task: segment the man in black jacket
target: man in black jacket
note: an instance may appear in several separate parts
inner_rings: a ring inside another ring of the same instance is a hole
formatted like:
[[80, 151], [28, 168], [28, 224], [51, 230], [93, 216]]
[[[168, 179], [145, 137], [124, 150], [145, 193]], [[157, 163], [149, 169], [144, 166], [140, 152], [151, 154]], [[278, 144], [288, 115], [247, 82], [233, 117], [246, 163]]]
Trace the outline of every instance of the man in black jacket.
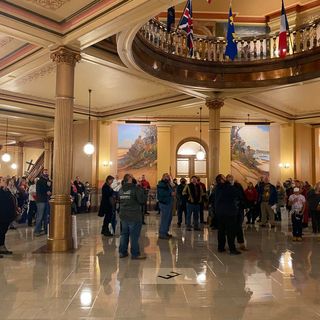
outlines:
[[186, 185], [186, 180], [185, 178], [181, 178], [180, 180], [180, 184], [178, 185], [176, 190], [177, 206], [178, 221], [177, 226], [180, 227], [181, 227], [182, 221], [182, 217], [184, 212], [185, 222], [186, 224], [186, 208], [187, 198], [184, 194], [183, 196], [183, 191]]
[[[51, 182], [50, 182], [47, 169], [43, 169], [43, 172], [36, 184], [36, 201], [37, 205], [36, 222], [34, 233], [35, 236], [39, 236], [42, 234], [47, 234], [48, 217], [49, 199], [51, 195]], [[44, 227], [44, 231], [42, 233], [42, 226]]]
[[217, 217], [218, 229], [218, 252], [225, 252], [225, 247], [226, 237], [227, 237], [230, 254], [235, 255], [242, 253], [236, 249], [235, 244], [235, 240], [237, 229], [237, 222], [238, 212], [237, 203], [238, 193], [235, 187], [230, 184], [222, 174], [219, 174], [216, 178], [215, 198], [214, 200], [215, 208], [215, 212]]

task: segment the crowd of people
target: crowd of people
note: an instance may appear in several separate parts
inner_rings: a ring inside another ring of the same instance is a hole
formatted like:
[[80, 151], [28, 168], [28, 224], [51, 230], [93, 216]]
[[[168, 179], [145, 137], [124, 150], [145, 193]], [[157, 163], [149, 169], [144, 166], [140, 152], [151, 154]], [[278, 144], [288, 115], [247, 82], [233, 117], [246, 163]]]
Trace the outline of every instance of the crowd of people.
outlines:
[[[292, 226], [292, 241], [302, 241], [302, 228], [308, 226], [309, 217], [312, 221], [312, 228], [314, 233], [320, 233], [320, 182], [313, 187], [307, 182], [289, 179], [283, 183], [271, 184], [268, 176], [261, 177], [255, 185], [250, 181], [245, 189], [231, 174], [225, 176], [219, 173], [214, 184], [207, 191], [204, 183], [196, 176], [191, 177], [189, 184], [185, 178], [181, 178], [179, 185], [176, 179], [172, 179], [169, 174], [165, 173], [157, 185], [157, 198], [160, 215], [159, 232], [159, 239], [167, 240], [173, 237], [169, 232], [174, 212], [177, 211], [177, 227], [181, 228], [184, 220], [186, 231], [201, 231], [205, 223], [212, 229], [217, 229], [218, 243], [218, 252], [226, 252], [225, 246], [227, 241], [230, 254], [237, 255], [244, 251], [248, 250], [244, 240], [243, 225], [246, 217], [246, 224], [257, 224], [262, 228], [275, 228], [276, 222], [281, 220], [284, 215], [290, 215]], [[116, 203], [119, 202], [119, 212], [121, 223], [120, 257], [126, 257], [129, 239], [133, 248], [132, 257], [146, 257], [140, 254], [138, 240], [146, 209], [147, 196], [151, 185], [146, 181], [144, 176], [138, 182], [130, 174], [122, 181], [118, 178], [108, 177], [103, 188], [103, 193], [99, 214], [105, 217], [101, 232], [104, 236], [112, 236], [115, 232]], [[204, 208], [208, 208], [208, 217], [206, 222], [204, 215]], [[117, 192], [115, 193], [111, 187], [116, 180]], [[123, 218], [126, 222], [124, 229], [122, 226]], [[128, 222], [132, 223], [132, 228], [128, 227]], [[112, 226], [112, 232], [107, 226]]]
[[[52, 182], [49, 176], [47, 169], [43, 169], [39, 177], [32, 179], [28, 179], [25, 177], [0, 177], [1, 184], [0, 187], [0, 256], [13, 254], [5, 247], [5, 235], [9, 229], [16, 229], [17, 226], [24, 225], [34, 228], [34, 236], [39, 237], [48, 233], [48, 226], [50, 219], [50, 207], [49, 203], [52, 193]], [[87, 181], [84, 185], [78, 176], [75, 181], [71, 181], [70, 202], [73, 213], [88, 211], [90, 207], [90, 196], [91, 188]]]
[[[169, 232], [172, 222], [173, 213], [177, 212], [177, 228], [181, 228], [184, 222], [186, 231], [201, 231], [203, 226], [207, 224], [209, 228], [218, 230], [218, 252], [226, 252], [225, 246], [227, 241], [230, 254], [235, 255], [247, 250], [243, 232], [243, 224], [246, 217], [246, 224], [254, 224], [258, 223], [261, 228], [269, 227], [274, 228], [277, 222], [289, 213], [292, 225], [292, 241], [302, 241], [303, 228], [308, 226], [309, 217], [312, 222], [312, 231], [316, 234], [320, 233], [320, 182], [313, 187], [307, 182], [289, 179], [283, 183], [271, 184], [268, 176], [262, 177], [255, 185], [250, 181], [245, 189], [231, 174], [226, 176], [219, 174], [208, 190], [199, 177], [195, 176], [191, 177], [188, 184], [186, 178], [181, 178], [179, 184], [177, 179], [173, 179], [166, 172], [156, 186], [156, 197], [160, 215], [159, 231], [158, 235], [159, 239], [167, 240], [173, 237]], [[102, 188], [102, 196], [98, 214], [103, 220], [101, 234], [107, 237], [115, 236], [117, 223], [117, 215], [120, 219], [120, 240], [119, 253], [120, 257], [127, 257], [129, 241], [132, 259], [145, 259], [139, 248], [139, 238], [142, 226], [145, 222], [144, 217], [149, 214], [147, 207], [151, 187], [144, 174], [137, 180], [130, 174], [126, 174], [122, 180], [118, 177], [108, 176]], [[15, 228], [16, 223], [25, 224], [34, 228], [34, 236], [47, 235], [50, 211], [49, 203], [52, 192], [52, 182], [45, 168], [39, 178], [30, 181], [24, 177], [20, 178], [0, 177], [0, 255], [13, 253], [5, 247], [5, 236], [9, 228]], [[79, 213], [90, 209], [90, 195], [91, 189], [88, 182], [82, 183], [79, 176], [71, 182], [70, 193], [70, 201], [73, 213]], [[208, 218], [205, 217], [204, 210], [208, 208]]]

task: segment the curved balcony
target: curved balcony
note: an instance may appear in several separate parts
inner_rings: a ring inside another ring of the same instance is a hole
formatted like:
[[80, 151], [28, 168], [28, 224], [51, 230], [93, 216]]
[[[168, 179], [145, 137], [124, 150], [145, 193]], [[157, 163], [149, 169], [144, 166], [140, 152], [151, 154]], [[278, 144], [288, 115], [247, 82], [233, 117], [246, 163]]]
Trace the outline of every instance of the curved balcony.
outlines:
[[289, 45], [286, 58], [280, 59], [278, 55], [278, 33], [265, 35], [249, 38], [240, 38], [236, 40], [238, 48], [238, 55], [234, 61], [230, 61], [224, 54], [226, 45], [226, 39], [217, 37], [210, 37], [194, 36], [194, 51], [192, 57], [188, 56], [188, 50], [186, 46], [186, 35], [183, 31], [177, 30], [167, 32], [165, 25], [157, 20], [152, 19], [139, 30], [133, 42], [132, 47], [133, 56], [138, 66], [148, 73], [161, 79], [192, 87], [225, 89], [230, 88], [243, 88], [278, 85], [298, 82], [320, 77], [320, 19], [289, 31], [287, 36]]

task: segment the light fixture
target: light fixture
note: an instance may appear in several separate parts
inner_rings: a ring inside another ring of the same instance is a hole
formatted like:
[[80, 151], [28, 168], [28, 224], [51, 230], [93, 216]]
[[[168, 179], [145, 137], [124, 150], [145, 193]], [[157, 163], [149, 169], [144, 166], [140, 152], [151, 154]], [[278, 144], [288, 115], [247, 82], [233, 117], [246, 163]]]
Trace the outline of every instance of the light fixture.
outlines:
[[85, 154], [90, 155], [94, 154], [95, 148], [91, 141], [91, 94], [92, 90], [90, 88], [89, 91], [89, 110], [88, 125], [89, 129], [88, 134], [88, 143], [84, 146], [83, 150]]
[[248, 121], [247, 121], [243, 123], [247, 126], [250, 125], [254, 126], [263, 125], [270, 126], [271, 123], [268, 121], [250, 121], [250, 114], [248, 114]]
[[11, 160], [11, 155], [7, 152], [8, 136], [8, 119], [7, 117], [6, 128], [6, 147], [5, 152], [2, 156], [2, 161], [5, 162], [10, 162]]
[[199, 150], [196, 154], [196, 159], [201, 161], [205, 159], [205, 154], [203, 150], [202, 149], [201, 145], [202, 139], [201, 140], [202, 136], [201, 137], [202, 133], [202, 107], [200, 107], [200, 113], [199, 111], [200, 117], [198, 118], [200, 118], [199, 122], [200, 126], [199, 125], [200, 129], [200, 133], [199, 146]]
[[112, 166], [113, 162], [111, 161], [106, 161], [106, 160], [102, 162], [102, 165], [105, 167]]
[[279, 167], [281, 168], [285, 168], [286, 169], [290, 168], [290, 164], [288, 163], [279, 163]]
[[11, 167], [13, 170], [17, 169], [17, 164], [16, 163], [12, 163], [11, 166]]

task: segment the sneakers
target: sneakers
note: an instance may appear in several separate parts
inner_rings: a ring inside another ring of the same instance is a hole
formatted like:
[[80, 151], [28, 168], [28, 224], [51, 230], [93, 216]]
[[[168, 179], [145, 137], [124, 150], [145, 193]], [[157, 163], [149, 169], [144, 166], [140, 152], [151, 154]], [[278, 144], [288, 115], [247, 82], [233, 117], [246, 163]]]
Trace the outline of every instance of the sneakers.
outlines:
[[14, 252], [10, 251], [3, 245], [4, 246], [0, 246], [0, 255], [12, 255], [13, 253]]
[[147, 258], [145, 255], [141, 255], [137, 256], [132, 256], [132, 258], [130, 259], [135, 260], [143, 260]]
[[293, 242], [297, 241], [297, 237], [293, 236], [292, 239]]
[[121, 252], [119, 255], [119, 258], [123, 258], [128, 257], [128, 253], [122, 254]]
[[297, 241], [300, 242], [302, 242], [302, 237], [297, 237]]
[[104, 231], [106, 232], [102, 231], [101, 230], [101, 234], [105, 236], [106, 237], [113, 237], [112, 233], [109, 231]]

